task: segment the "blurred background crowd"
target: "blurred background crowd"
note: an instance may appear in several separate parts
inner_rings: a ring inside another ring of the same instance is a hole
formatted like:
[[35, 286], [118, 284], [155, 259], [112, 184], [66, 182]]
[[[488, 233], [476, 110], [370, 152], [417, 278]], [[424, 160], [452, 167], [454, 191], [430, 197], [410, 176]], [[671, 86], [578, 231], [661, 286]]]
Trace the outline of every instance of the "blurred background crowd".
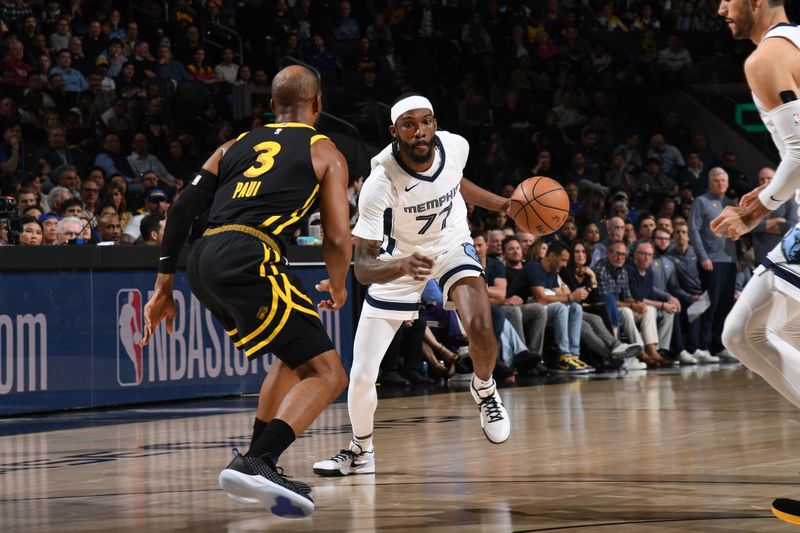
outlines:
[[[433, 101], [439, 128], [464, 135], [472, 147], [465, 174], [476, 183], [509, 197], [520, 180], [539, 174], [557, 179], [570, 195], [572, 217], [557, 234], [541, 239], [517, 231], [508, 216], [470, 208], [470, 221], [496, 306], [498, 340], [509, 323], [499, 374], [512, 381], [519, 372], [544, 372], [542, 363], [567, 373], [586, 373], [592, 369], [711, 363], [727, 357], [718, 340], [721, 321], [753, 267], [797, 219], [797, 205], [787, 205], [760, 226], [749, 240], [734, 244], [717, 239], [706, 229], [713, 214], [771, 176], [773, 170], [740, 163], [749, 154], [712, 148], [715, 130], [688, 126], [690, 111], [671, 96], [694, 84], [742, 84], [742, 63], [753, 44], [732, 40], [715, 3], [705, 0], [368, 0], [364, 1], [256, 0], [191, 0], [126, 2], [107, 0], [0, 0], [0, 195], [14, 198], [21, 225], [19, 245], [100, 244], [159, 244], [169, 209], [199, 165], [215, 147], [245, 131], [270, 122], [269, 84], [276, 71], [286, 64], [305, 64], [322, 77], [326, 115], [320, 129], [343, 127], [336, 140], [351, 164], [349, 197], [355, 223], [359, 190], [368, 173], [368, 161], [388, 140], [388, 107], [401, 92], [418, 91]], [[458, 328], [438, 314], [425, 320], [439, 329], [409, 325], [413, 346], [424, 346], [402, 369], [388, 357], [388, 383], [431, 379], [418, 371], [423, 356], [445, 376], [460, 362]], [[576, 301], [553, 319], [548, 294], [554, 269], [559, 290], [569, 288]], [[708, 307], [693, 321], [686, 310], [698, 300]], [[426, 302], [426, 310], [437, 314], [435, 293]], [[7, 222], [0, 237], [8, 242]]]

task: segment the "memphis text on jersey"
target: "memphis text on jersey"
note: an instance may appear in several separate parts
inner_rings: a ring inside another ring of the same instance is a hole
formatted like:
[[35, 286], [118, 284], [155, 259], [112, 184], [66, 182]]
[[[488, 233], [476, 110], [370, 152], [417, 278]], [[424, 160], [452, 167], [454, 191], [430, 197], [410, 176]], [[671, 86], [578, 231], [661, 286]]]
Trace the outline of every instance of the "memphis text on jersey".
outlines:
[[451, 202], [459, 190], [460, 184], [459, 184], [446, 194], [428, 201], [405, 207], [403, 209], [405, 213], [420, 213], [441, 207]]

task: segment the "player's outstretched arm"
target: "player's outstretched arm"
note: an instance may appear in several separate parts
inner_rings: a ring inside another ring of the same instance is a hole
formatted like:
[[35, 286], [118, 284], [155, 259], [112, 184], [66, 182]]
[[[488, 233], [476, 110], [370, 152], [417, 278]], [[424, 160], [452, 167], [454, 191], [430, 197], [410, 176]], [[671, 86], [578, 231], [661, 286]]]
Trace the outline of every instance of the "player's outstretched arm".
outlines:
[[336, 310], [345, 304], [347, 298], [346, 281], [347, 272], [352, 258], [352, 241], [349, 222], [349, 205], [347, 197], [348, 169], [345, 158], [330, 140], [322, 140], [312, 144], [312, 159], [320, 181], [321, 200], [320, 205], [321, 222], [324, 234], [323, 243], [323, 256], [330, 277], [316, 286], [318, 290], [331, 293], [330, 299], [321, 301], [320, 307]]
[[217, 186], [217, 174], [219, 170], [219, 161], [227, 150], [235, 141], [231, 140], [219, 147], [209, 158], [172, 207], [165, 226], [158, 269], [159, 273], [156, 281], [154, 293], [144, 308], [144, 335], [140, 343], [141, 347], [147, 345], [153, 332], [161, 320], [167, 318], [167, 331], [172, 334], [172, 325], [175, 314], [175, 306], [172, 295], [173, 279], [178, 257], [193, 222], [210, 204]]
[[415, 280], [424, 281], [432, 274], [433, 260], [418, 253], [402, 258], [384, 261], [378, 259], [382, 241], [363, 239], [355, 236], [355, 275], [359, 282], [365, 285], [373, 283], [387, 283], [406, 275], [411, 275]]
[[460, 191], [465, 202], [484, 208], [491, 211], [495, 211], [506, 212], [510, 205], [510, 200], [490, 192], [480, 187], [465, 177], [462, 177]]

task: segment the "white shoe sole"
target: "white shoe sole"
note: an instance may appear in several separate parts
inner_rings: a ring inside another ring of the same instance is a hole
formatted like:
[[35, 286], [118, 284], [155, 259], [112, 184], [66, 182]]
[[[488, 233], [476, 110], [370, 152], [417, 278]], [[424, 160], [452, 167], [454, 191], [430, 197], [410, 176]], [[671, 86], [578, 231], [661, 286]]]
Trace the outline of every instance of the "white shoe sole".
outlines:
[[315, 508], [314, 503], [308, 499], [292, 491], [274, 483], [259, 475], [249, 475], [230, 469], [224, 469], [219, 476], [219, 484], [233, 500], [242, 502], [254, 500], [262, 503], [265, 509], [278, 516], [289, 518], [302, 518], [311, 515]]
[[350, 475], [371, 474], [375, 474], [375, 469], [374, 464], [370, 469], [369, 467], [363, 468], [348, 468], [346, 472], [343, 468], [335, 469], [325, 469], [314, 465], [312, 468], [314, 473], [323, 477], [342, 477]]
[[230, 499], [237, 503], [242, 504], [254, 504], [259, 503], [259, 500], [251, 498], [244, 498], [228, 493], [226, 493]]

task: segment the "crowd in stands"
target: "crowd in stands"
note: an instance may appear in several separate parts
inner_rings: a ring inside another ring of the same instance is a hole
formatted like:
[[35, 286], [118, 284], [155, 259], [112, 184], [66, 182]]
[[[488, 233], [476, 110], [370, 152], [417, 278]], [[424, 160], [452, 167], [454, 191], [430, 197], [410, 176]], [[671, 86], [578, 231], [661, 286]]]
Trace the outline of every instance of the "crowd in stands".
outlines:
[[[508, 196], [522, 179], [532, 175], [550, 176], [564, 185], [570, 197], [572, 215], [557, 234], [541, 239], [517, 231], [506, 215], [469, 209], [476, 247], [485, 266], [504, 356], [498, 371], [513, 376], [516, 368], [541, 372], [538, 359], [565, 372], [586, 373], [591, 367], [612, 368], [713, 362], [726, 355], [719, 344], [721, 322], [751, 268], [797, 220], [796, 205], [787, 205], [758, 227], [751, 239], [737, 245], [714, 237], [707, 222], [726, 205], [771, 176], [770, 168], [750, 177], [737, 168], [736, 153], [717, 154], [708, 147], [708, 131], [692, 131], [682, 123], [681, 110], [659, 107], [657, 95], [695, 81], [742, 82], [742, 61], [752, 45], [731, 40], [714, 2], [706, 0], [641, 1], [619, 0], [382, 0], [366, 2], [291, 0], [184, 0], [135, 3], [141, 10], [110, 0], [0, 0], [0, 194], [15, 197], [21, 219], [20, 245], [55, 245], [69, 242], [158, 245], [168, 211], [198, 165], [219, 144], [270, 120], [268, 107], [256, 101], [249, 115], [236, 121], [232, 105], [235, 86], [268, 87], [272, 75], [288, 61], [304, 62], [319, 71], [325, 93], [344, 90], [356, 100], [389, 103], [399, 94], [416, 90], [432, 100], [440, 128], [464, 135], [472, 146], [465, 174], [486, 188]], [[449, 373], [457, 358], [457, 327], [446, 315], [436, 316], [438, 331], [410, 323], [398, 340], [422, 346], [405, 373], [418, 380], [417, 362], [425, 356], [439, 372]], [[366, 172], [353, 168], [349, 193], [355, 223], [358, 194]], [[708, 300], [708, 309], [693, 321], [686, 313], [691, 304]], [[244, 46], [223, 39], [219, 27], [236, 30]], [[398, 363], [388, 357], [389, 372], [395, 377]], [[434, 294], [428, 310], [437, 314]]]

